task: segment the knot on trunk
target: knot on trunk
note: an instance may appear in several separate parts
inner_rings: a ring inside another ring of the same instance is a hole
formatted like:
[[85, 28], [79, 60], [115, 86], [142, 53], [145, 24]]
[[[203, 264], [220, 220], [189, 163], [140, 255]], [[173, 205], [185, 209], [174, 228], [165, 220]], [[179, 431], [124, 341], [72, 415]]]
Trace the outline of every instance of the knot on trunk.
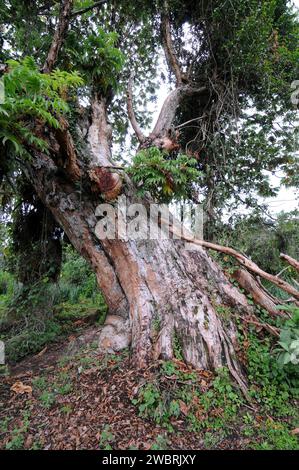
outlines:
[[89, 171], [89, 175], [91, 180], [94, 184], [95, 189], [100, 191], [103, 195], [106, 201], [110, 201], [117, 198], [117, 196], [121, 193], [122, 185], [122, 180], [119, 174], [111, 172], [110, 170], [104, 167], [96, 167]]

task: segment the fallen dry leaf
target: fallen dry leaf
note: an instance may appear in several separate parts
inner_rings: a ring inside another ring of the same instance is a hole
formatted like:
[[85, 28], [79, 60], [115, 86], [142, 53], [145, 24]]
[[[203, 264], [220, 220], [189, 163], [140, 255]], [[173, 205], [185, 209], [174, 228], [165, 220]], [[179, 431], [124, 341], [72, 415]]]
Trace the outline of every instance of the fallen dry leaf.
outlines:
[[291, 434], [295, 435], [299, 434], [299, 428], [296, 428], [292, 430], [291, 433]]
[[181, 400], [179, 400], [180, 411], [186, 416], [188, 415], [189, 411], [189, 407]]
[[17, 381], [11, 386], [11, 390], [16, 393], [18, 394], [22, 394], [26, 393], [31, 394], [32, 392], [32, 387], [27, 385], [24, 385], [21, 381]]
[[76, 340], [76, 336], [72, 335], [71, 334], [68, 338], [69, 341], [72, 342], [70, 341], [75, 341]]

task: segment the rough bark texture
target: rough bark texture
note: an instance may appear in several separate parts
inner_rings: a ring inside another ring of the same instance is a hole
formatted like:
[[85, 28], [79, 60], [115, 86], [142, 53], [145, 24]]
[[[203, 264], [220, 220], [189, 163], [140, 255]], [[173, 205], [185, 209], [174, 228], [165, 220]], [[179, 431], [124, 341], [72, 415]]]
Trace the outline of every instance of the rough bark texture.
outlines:
[[[179, 344], [186, 362], [198, 368], [217, 368], [223, 366], [228, 366], [232, 374], [245, 390], [245, 381], [236, 356], [237, 344], [237, 335], [230, 312], [247, 313], [250, 309], [245, 298], [236, 288], [232, 286], [217, 265], [202, 248], [192, 251], [186, 250], [183, 242], [178, 240], [141, 240], [137, 241], [105, 240], [100, 242], [95, 235], [96, 222], [95, 210], [100, 200], [100, 195], [94, 195], [85, 188], [80, 195], [74, 184], [58, 175], [56, 167], [52, 159], [45, 155], [38, 155], [29, 172], [29, 176], [41, 200], [48, 207], [75, 247], [90, 263], [97, 276], [98, 282], [107, 302], [110, 314], [123, 318], [130, 327], [132, 335], [132, 347], [134, 360], [138, 366], [145, 367], [150, 359], [161, 357], [171, 359], [174, 355], [174, 340]], [[128, 184], [127, 193], [129, 200], [133, 200], [131, 189]], [[112, 336], [109, 348], [113, 342]], [[111, 321], [109, 326], [111, 334]]]
[[[94, 271], [109, 308], [109, 315], [101, 336], [101, 346], [109, 350], [117, 349], [119, 345], [132, 347], [133, 359], [137, 366], [146, 367], [152, 358], [172, 359], [179, 348], [186, 362], [197, 368], [210, 369], [226, 366], [246, 394], [246, 386], [244, 376], [237, 357], [237, 334], [233, 319], [235, 314], [240, 315], [252, 313], [245, 297], [231, 284], [218, 266], [201, 246], [194, 251], [187, 250], [183, 241], [171, 239], [144, 240], [98, 239], [96, 208], [104, 200], [113, 200], [121, 192], [126, 195], [129, 203], [142, 202], [148, 208], [149, 201], [137, 201], [133, 184], [124, 176], [124, 184], [118, 172], [111, 172], [111, 130], [107, 116], [108, 100], [97, 87], [94, 83], [90, 107], [90, 122], [86, 142], [88, 155], [80, 156], [75, 152], [68, 129], [64, 126], [62, 135], [53, 133], [49, 139], [50, 156], [34, 151], [32, 161], [28, 164], [26, 172], [39, 197], [66, 233], [76, 250], [88, 260]], [[170, 130], [178, 107], [185, 96], [201, 93], [205, 88], [196, 89], [179, 81], [179, 85], [166, 99], [156, 124], [148, 139], [150, 144], [160, 146]], [[71, 1], [64, 1], [62, 7], [58, 25], [49, 54], [45, 70], [50, 71], [61, 47], [70, 14]], [[174, 53], [171, 43], [169, 22], [166, 17], [167, 50], [172, 57]], [[78, 175], [82, 187], [78, 190]], [[65, 155], [57, 159], [57, 152]]]

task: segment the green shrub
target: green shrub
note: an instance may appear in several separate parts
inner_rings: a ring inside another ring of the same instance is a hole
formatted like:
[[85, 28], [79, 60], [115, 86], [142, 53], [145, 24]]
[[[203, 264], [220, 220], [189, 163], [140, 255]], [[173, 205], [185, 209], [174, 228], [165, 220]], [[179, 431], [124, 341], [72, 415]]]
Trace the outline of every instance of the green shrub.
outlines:
[[281, 310], [282, 309], [291, 313], [292, 317], [284, 322], [282, 327], [278, 344], [277, 353], [278, 353], [277, 360], [280, 365], [289, 367], [298, 366], [299, 362], [299, 308], [294, 306], [281, 306]]
[[159, 202], [168, 202], [174, 199], [179, 199], [186, 198], [193, 182], [197, 182], [202, 174], [197, 168], [197, 160], [188, 156], [180, 154], [174, 158], [170, 158], [168, 154], [161, 152], [156, 146], [145, 150], [142, 150], [134, 157], [132, 166], [128, 168], [128, 172], [137, 186], [138, 191], [141, 196], [148, 192]]

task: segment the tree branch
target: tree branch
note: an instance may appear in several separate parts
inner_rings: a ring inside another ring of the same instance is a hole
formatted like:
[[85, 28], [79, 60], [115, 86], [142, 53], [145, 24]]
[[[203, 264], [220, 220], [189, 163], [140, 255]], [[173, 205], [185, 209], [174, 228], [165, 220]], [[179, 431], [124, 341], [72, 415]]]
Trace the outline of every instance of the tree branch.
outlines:
[[127, 108], [129, 119], [136, 135], [140, 143], [144, 143], [146, 139], [140, 128], [135, 115], [133, 105], [133, 97], [132, 86], [133, 76], [131, 75], [129, 79], [127, 93]]
[[249, 272], [243, 269], [238, 269], [232, 274], [232, 278], [236, 280], [240, 286], [244, 289], [246, 293], [251, 295], [255, 303], [259, 305], [266, 310], [272, 315], [281, 316], [282, 312], [277, 309], [277, 305], [279, 305], [282, 303], [276, 304], [274, 301], [257, 281]]
[[297, 271], [299, 272], [299, 262], [293, 258], [285, 254], [281, 253], [280, 256], [280, 258], [287, 262], [290, 265]]
[[88, 7], [83, 8], [79, 10], [72, 12], [71, 15], [72, 18], [90, 11], [95, 8], [103, 5], [108, 2], [106, 1], [108, 0], [100, 0], [102, 1], [98, 1]]
[[242, 318], [242, 321], [257, 326], [266, 330], [271, 334], [276, 337], [279, 338], [280, 334], [280, 330], [277, 328], [270, 325], [266, 323], [261, 323], [252, 319]]
[[111, 164], [111, 147], [112, 129], [108, 122], [107, 111], [107, 104], [105, 98], [101, 96], [95, 91], [91, 100], [91, 124], [88, 131], [88, 137], [87, 139], [91, 150], [92, 158], [91, 167], [109, 167]]
[[92, 157], [90, 164], [90, 169], [88, 173], [91, 181], [93, 182], [93, 188], [100, 192], [106, 201], [114, 199], [120, 194], [122, 187], [122, 179], [118, 173], [110, 171], [111, 165], [112, 130], [107, 117], [107, 99], [96, 92], [94, 92], [91, 102], [91, 125], [88, 131], [88, 141]]
[[70, 17], [73, 4], [73, 0], [63, 0], [61, 3], [58, 22], [47, 58], [44, 65], [42, 69], [44, 73], [51, 73], [57, 60], [60, 50], [63, 44], [64, 38], [67, 30], [69, 26]]
[[151, 134], [151, 137], [156, 137], [163, 136], [171, 127], [176, 115], [177, 109], [180, 104], [185, 97], [190, 96], [197, 94], [201, 94], [206, 91], [206, 87], [194, 88], [189, 85], [181, 85], [171, 92], [165, 100], [162, 107], [154, 128]]
[[299, 292], [293, 286], [279, 278], [264, 271], [255, 264], [254, 262], [242, 255], [232, 248], [219, 245], [202, 240], [196, 239], [191, 236], [182, 235], [174, 226], [170, 226], [168, 222], [164, 220], [160, 220], [164, 225], [169, 227], [169, 231], [181, 239], [187, 242], [209, 249], [226, 254], [235, 258], [242, 266], [246, 268], [253, 273], [258, 275], [263, 278], [269, 281], [281, 289], [293, 296], [297, 300], [299, 300]]
[[168, 2], [166, 1], [164, 2], [165, 10], [161, 16], [161, 24], [162, 44], [165, 54], [168, 65], [170, 69], [176, 77], [177, 85], [178, 86], [182, 85], [183, 81], [183, 74], [179, 63], [174, 50], [173, 43], [171, 35], [171, 28], [168, 9]]

